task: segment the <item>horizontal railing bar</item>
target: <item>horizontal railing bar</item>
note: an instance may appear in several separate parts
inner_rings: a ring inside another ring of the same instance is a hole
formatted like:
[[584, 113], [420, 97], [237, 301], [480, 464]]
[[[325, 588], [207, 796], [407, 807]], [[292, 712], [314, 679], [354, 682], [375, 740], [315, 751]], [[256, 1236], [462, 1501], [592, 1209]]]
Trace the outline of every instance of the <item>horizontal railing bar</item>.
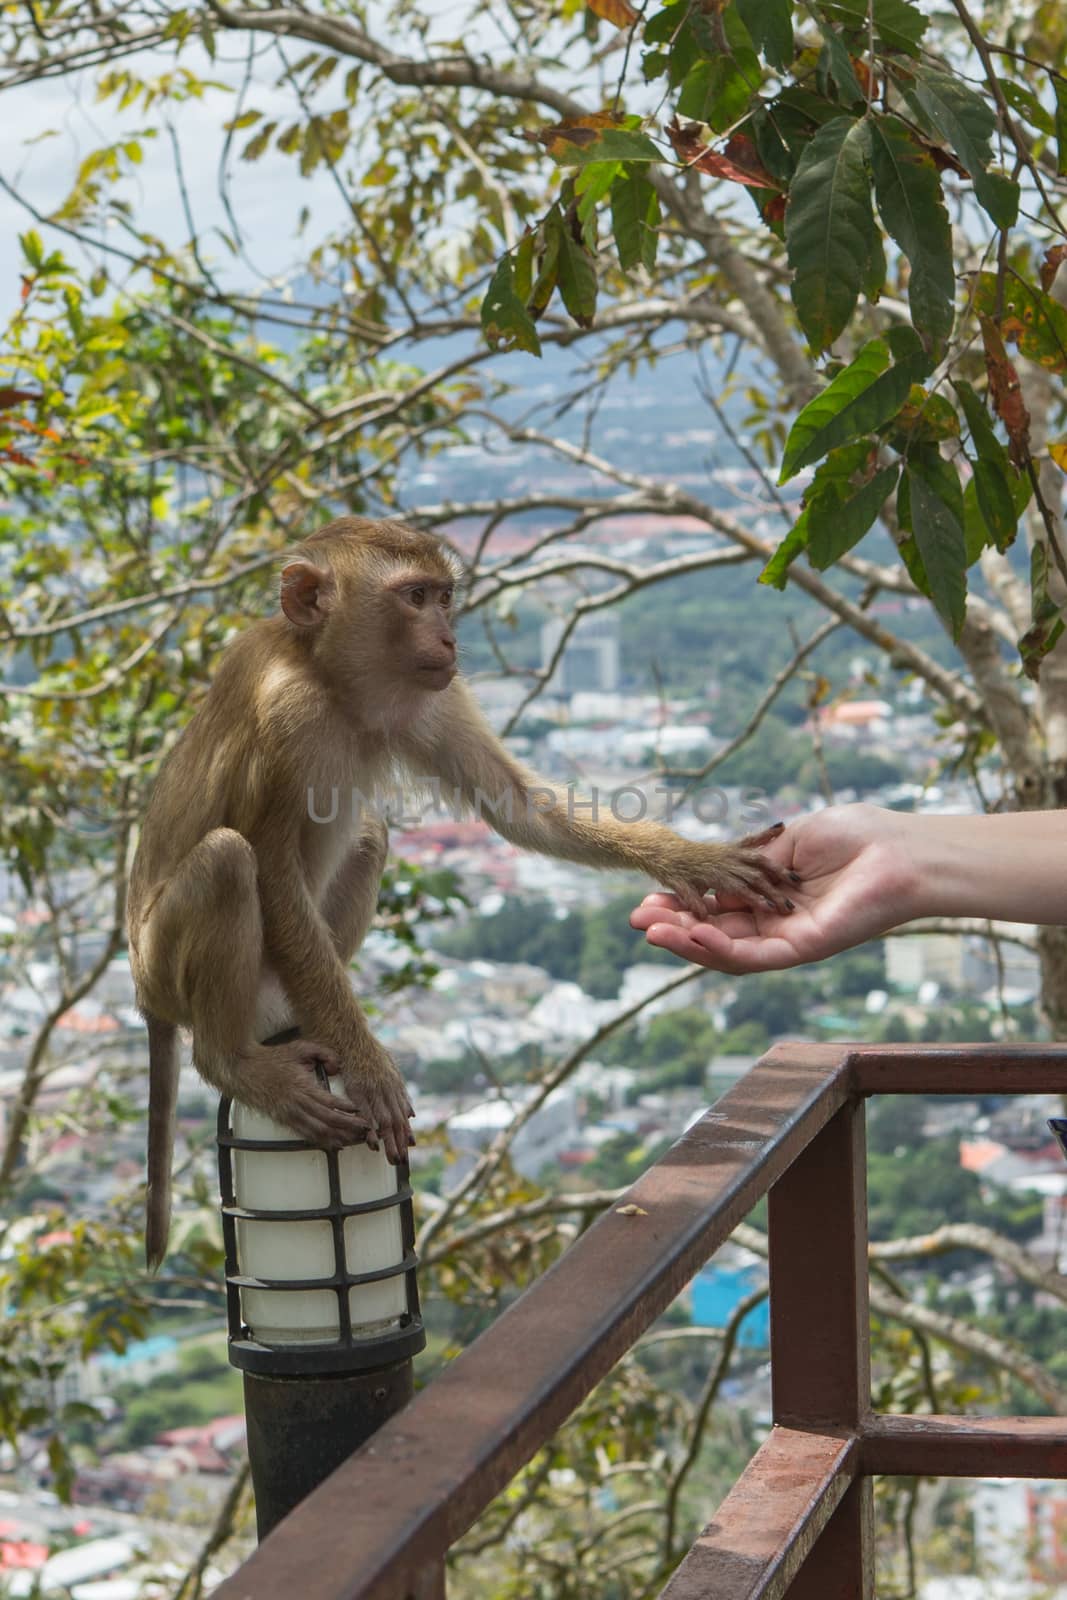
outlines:
[[850, 1435], [822, 1434], [775, 1426], [663, 1590], [658, 1600], [779, 1600], [785, 1593], [860, 1468], [858, 1440]]
[[240, 1571], [215, 1591], [217, 1600], [291, 1600], [294, 1591], [319, 1600], [399, 1600], [415, 1573], [444, 1553], [625, 1352], [852, 1094], [849, 1046], [786, 1045], [773, 1050], [733, 1087], [484, 1334], [276, 1528]]
[[918, 1045], [885, 1047], [852, 1046], [856, 1089], [865, 1094], [910, 1093], [928, 1096], [942, 1094], [1030, 1094], [1067, 1092], [1067, 1045], [1042, 1043], [1002, 1045]]
[[863, 1473], [896, 1476], [1044, 1478], [1067, 1478], [1067, 1419], [1058, 1417], [1003, 1417], [989, 1418], [952, 1415], [878, 1415], [865, 1422], [861, 1436], [861, 1460]]

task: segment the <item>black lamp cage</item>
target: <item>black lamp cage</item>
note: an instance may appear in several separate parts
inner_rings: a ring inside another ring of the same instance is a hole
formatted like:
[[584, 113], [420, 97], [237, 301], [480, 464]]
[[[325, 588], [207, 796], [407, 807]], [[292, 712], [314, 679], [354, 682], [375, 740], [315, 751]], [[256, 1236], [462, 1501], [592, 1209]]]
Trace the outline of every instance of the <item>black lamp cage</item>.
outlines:
[[[231, 1129], [231, 1101], [226, 1097], [220, 1101], [218, 1121], [218, 1160], [221, 1190], [230, 1362], [247, 1373], [270, 1375], [307, 1375], [364, 1371], [408, 1360], [424, 1348], [426, 1342], [418, 1298], [412, 1193], [407, 1160], [398, 1165], [396, 1194], [357, 1203], [342, 1202], [338, 1154], [297, 1139], [269, 1140], [238, 1137]], [[326, 1220], [331, 1226], [335, 1270], [331, 1276], [300, 1279], [255, 1277], [240, 1272], [236, 1224], [241, 1220], [271, 1222]], [[252, 1209], [236, 1203], [232, 1154], [234, 1150], [276, 1153], [316, 1151], [326, 1158], [330, 1200], [326, 1206], [307, 1209]], [[334, 1341], [267, 1343], [257, 1341], [242, 1317], [241, 1289], [293, 1291], [332, 1290], [337, 1296], [339, 1334]], [[362, 1273], [348, 1272], [344, 1224], [349, 1217], [399, 1207], [403, 1255], [399, 1263]], [[407, 1307], [391, 1327], [365, 1335], [353, 1332], [349, 1291], [353, 1288], [404, 1274]]]

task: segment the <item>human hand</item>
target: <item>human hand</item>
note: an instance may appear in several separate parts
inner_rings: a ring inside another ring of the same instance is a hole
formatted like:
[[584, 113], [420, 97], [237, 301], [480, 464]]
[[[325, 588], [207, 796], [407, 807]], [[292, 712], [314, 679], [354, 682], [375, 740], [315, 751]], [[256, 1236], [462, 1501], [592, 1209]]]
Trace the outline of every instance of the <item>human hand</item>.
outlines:
[[672, 894], [652, 893], [631, 913], [631, 926], [646, 933], [647, 942], [708, 968], [734, 974], [781, 969], [819, 960], [871, 939], [917, 914], [918, 871], [911, 847], [911, 817], [865, 804], [831, 807], [802, 818], [765, 846], [766, 857], [801, 880], [789, 889], [796, 907], [790, 914], [748, 906], [724, 894], [709, 901], [707, 919], [699, 920]]

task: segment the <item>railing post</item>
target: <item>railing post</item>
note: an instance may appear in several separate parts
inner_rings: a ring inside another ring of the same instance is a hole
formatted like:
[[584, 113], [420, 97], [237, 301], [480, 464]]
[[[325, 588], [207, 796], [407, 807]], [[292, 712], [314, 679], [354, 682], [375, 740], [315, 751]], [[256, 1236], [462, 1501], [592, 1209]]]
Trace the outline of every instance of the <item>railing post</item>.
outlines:
[[[841, 1109], [787, 1170], [769, 1193], [769, 1245], [771, 1306], [772, 1401], [774, 1422], [795, 1428], [850, 1433], [857, 1430], [870, 1411], [870, 1387], [865, 1120], [862, 1100]], [[873, 1520], [870, 1479], [858, 1479], [849, 1490], [788, 1590], [788, 1600], [870, 1600], [873, 1595]]]

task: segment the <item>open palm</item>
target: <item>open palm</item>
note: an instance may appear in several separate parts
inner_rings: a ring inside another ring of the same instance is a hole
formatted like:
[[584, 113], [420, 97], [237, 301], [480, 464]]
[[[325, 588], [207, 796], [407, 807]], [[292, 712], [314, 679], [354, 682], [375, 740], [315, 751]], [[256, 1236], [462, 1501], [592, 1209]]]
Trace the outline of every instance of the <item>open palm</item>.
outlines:
[[895, 814], [867, 805], [832, 807], [799, 820], [766, 847], [767, 857], [799, 874], [801, 883], [791, 890], [796, 909], [788, 915], [769, 909], [753, 911], [723, 897], [709, 899], [707, 920], [697, 920], [672, 894], [651, 894], [631, 913], [631, 926], [646, 932], [647, 942], [709, 968], [735, 974], [774, 970], [820, 960], [877, 936], [914, 915], [915, 870]]

